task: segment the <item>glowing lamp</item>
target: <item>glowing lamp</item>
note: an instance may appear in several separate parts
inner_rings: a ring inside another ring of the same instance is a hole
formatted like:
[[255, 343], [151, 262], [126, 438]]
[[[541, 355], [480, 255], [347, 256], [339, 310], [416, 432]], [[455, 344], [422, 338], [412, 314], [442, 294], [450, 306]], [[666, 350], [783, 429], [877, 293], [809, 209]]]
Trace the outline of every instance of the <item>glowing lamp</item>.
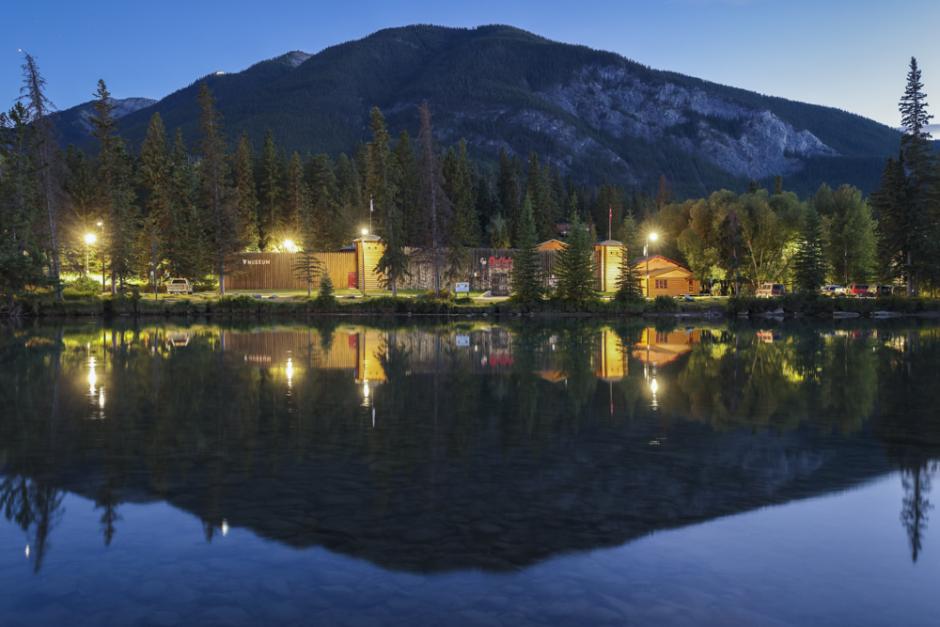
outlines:
[[97, 234], [90, 232], [84, 234], [83, 239], [85, 246], [92, 246], [96, 244], [97, 240]]

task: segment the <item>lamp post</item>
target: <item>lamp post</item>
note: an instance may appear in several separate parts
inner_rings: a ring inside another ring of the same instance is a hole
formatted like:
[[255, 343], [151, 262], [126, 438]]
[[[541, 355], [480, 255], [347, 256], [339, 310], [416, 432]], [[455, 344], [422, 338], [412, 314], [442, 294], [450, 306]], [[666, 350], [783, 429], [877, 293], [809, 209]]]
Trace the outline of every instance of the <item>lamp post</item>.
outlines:
[[91, 247], [95, 245], [97, 241], [97, 235], [92, 232], [86, 232], [83, 237], [83, 241], [85, 245], [85, 256], [84, 273], [87, 278], [89, 272], [89, 265], [90, 251]]
[[658, 233], [654, 232], [651, 232], [647, 235], [644, 247], [644, 255], [646, 267], [646, 284], [647, 298], [649, 298], [651, 294], [650, 284], [649, 261], [649, 253], [648, 251], [650, 243], [658, 241]]

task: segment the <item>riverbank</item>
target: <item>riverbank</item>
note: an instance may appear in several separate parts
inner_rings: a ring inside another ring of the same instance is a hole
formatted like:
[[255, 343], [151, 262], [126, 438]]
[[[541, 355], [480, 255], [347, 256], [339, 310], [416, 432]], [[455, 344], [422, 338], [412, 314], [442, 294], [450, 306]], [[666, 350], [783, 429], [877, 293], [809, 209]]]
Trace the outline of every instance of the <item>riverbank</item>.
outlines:
[[682, 300], [661, 297], [654, 300], [621, 302], [603, 299], [584, 303], [573, 303], [557, 300], [546, 300], [534, 305], [524, 305], [507, 299], [491, 300], [468, 298], [435, 298], [427, 295], [354, 297], [346, 295], [329, 302], [297, 295], [286, 296], [253, 294], [224, 296], [201, 294], [187, 297], [110, 296], [110, 295], [72, 297], [58, 303], [48, 295], [32, 295], [17, 299], [17, 315], [28, 318], [97, 317], [183, 317], [200, 316], [255, 317], [368, 316], [520, 316], [620, 317], [659, 316], [704, 318], [743, 317], [887, 318], [908, 316], [923, 317], [940, 317], [940, 299], [906, 298], [895, 297], [870, 299], [821, 297], [794, 295], [774, 299], [742, 298], [701, 298]]

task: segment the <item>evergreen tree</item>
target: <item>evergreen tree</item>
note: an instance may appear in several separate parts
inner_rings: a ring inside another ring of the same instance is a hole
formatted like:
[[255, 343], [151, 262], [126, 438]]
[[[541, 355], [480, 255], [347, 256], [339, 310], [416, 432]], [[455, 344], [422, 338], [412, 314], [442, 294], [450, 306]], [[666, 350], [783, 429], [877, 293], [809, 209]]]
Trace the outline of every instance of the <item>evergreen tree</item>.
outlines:
[[219, 282], [219, 293], [225, 295], [225, 280], [226, 258], [241, 247], [240, 236], [244, 229], [238, 222], [238, 216], [232, 192], [228, 185], [228, 171], [225, 147], [219, 114], [216, 109], [214, 99], [207, 85], [202, 83], [199, 93], [201, 140], [201, 159], [199, 170], [201, 201], [206, 213], [205, 220], [208, 230], [207, 242], [212, 252], [214, 269]]
[[501, 249], [509, 248], [511, 246], [510, 227], [509, 223], [501, 213], [497, 213], [492, 216], [487, 227], [487, 232], [489, 240], [489, 245], [494, 248]]
[[322, 306], [331, 306], [336, 304], [336, 300], [333, 283], [328, 273], [324, 271], [321, 276], [318, 295], [317, 299], [317, 303]]
[[312, 294], [312, 288], [314, 284], [321, 275], [326, 275], [322, 262], [317, 258], [312, 249], [305, 248], [294, 255], [293, 270], [295, 276], [305, 283], [308, 299]]
[[135, 254], [134, 245], [136, 239], [136, 209], [134, 205], [135, 196], [132, 184], [132, 168], [123, 141], [117, 134], [113, 112], [114, 104], [104, 80], [99, 80], [95, 96], [94, 111], [90, 121], [99, 146], [97, 169], [99, 203], [107, 217], [105, 221], [106, 245], [108, 252], [112, 294], [116, 293], [119, 283], [122, 289], [132, 268]]
[[533, 214], [531, 197], [527, 194], [522, 205], [518, 232], [517, 251], [513, 259], [512, 285], [513, 299], [524, 304], [531, 304], [541, 300], [543, 294], [540, 257], [536, 248], [537, 242], [536, 227]]
[[302, 161], [299, 154], [295, 151], [289, 160], [285, 179], [283, 202], [281, 204], [283, 210], [278, 226], [278, 232], [280, 236], [279, 246], [285, 240], [295, 240], [300, 235], [305, 247], [313, 248], [319, 246], [321, 240], [318, 221], [312, 214], [310, 203], [310, 196], [307, 189]]
[[247, 133], [243, 133], [237, 145], [234, 161], [235, 195], [239, 222], [244, 225], [245, 231], [241, 236], [242, 240], [251, 246], [260, 248], [258, 225], [258, 211], [259, 205], [253, 163], [254, 158], [252, 146]]
[[142, 217], [144, 240], [144, 250], [149, 270], [148, 275], [155, 298], [158, 293], [162, 271], [161, 264], [166, 252], [165, 247], [166, 237], [170, 224], [172, 202], [170, 164], [165, 130], [160, 113], [154, 113], [151, 118], [145, 139], [141, 148], [138, 176], [141, 184], [143, 213]]
[[566, 247], [558, 254], [558, 294], [561, 299], [574, 303], [582, 304], [595, 299], [596, 295], [594, 269], [594, 252], [589, 229], [582, 222], [577, 213], [573, 213], [570, 218], [571, 228]]
[[500, 212], [504, 218], [508, 220], [513, 238], [517, 238], [518, 234], [519, 215], [521, 207], [520, 202], [520, 189], [518, 167], [516, 160], [510, 157], [505, 150], [501, 150], [499, 156], [499, 168], [497, 182], [497, 190], [500, 206]]
[[825, 280], [826, 276], [826, 264], [822, 238], [823, 238], [821, 221], [815, 208], [810, 207], [807, 212], [802, 232], [800, 236], [797, 250], [795, 254], [793, 263], [795, 283], [798, 290], [805, 293], [816, 293]]
[[43, 271], [45, 256], [38, 228], [43, 218], [40, 208], [39, 183], [33, 161], [32, 139], [30, 135], [34, 129], [29, 123], [29, 113], [22, 104], [16, 103], [8, 115], [0, 114], [0, 291], [8, 314], [14, 313], [16, 308], [14, 297], [28, 285], [38, 285], [44, 282]]
[[884, 181], [892, 188], [883, 188], [877, 193], [880, 224], [880, 242], [889, 266], [894, 268], [906, 280], [909, 295], [915, 293], [919, 282], [929, 277], [937, 255], [937, 239], [940, 235], [936, 160], [930, 146], [930, 136], [927, 128], [932, 117], [927, 111], [926, 95], [923, 90], [922, 73], [914, 57], [909, 64], [906, 89], [899, 103], [903, 132], [900, 145], [902, 172], [905, 182], [905, 191], [902, 195], [895, 189], [897, 174], [893, 166], [886, 170]]
[[616, 239], [622, 242], [624, 249], [624, 256], [630, 259], [638, 257], [638, 253], [641, 249], [639, 229], [632, 211], [628, 211], [615, 235]]
[[903, 278], [907, 284], [912, 284], [911, 263], [913, 253], [911, 246], [913, 239], [912, 229], [916, 228], [916, 222], [910, 208], [909, 192], [902, 158], [888, 160], [883, 171], [879, 187], [871, 196], [872, 207], [877, 217], [878, 253], [881, 277], [888, 280], [898, 277]]
[[428, 216], [422, 201], [421, 185], [418, 162], [410, 136], [407, 131], [403, 130], [400, 135], [394, 151], [394, 158], [399, 175], [398, 201], [402, 211], [403, 221], [403, 235], [406, 244], [417, 246], [426, 244], [429, 227]]
[[366, 186], [381, 217], [381, 232], [384, 240], [385, 248], [377, 266], [387, 287], [391, 289], [393, 296], [397, 296], [398, 283], [407, 274], [408, 260], [404, 248], [404, 234], [402, 213], [397, 203], [397, 187], [398, 173], [391, 155], [389, 136], [383, 115], [377, 107], [373, 107], [371, 114], [372, 141], [368, 144]]
[[336, 245], [341, 245], [346, 242], [351, 235], [356, 232], [356, 222], [361, 219], [361, 215], [364, 205], [362, 198], [362, 187], [359, 171], [355, 161], [344, 154], [340, 154], [336, 161], [336, 176], [338, 212], [342, 217], [341, 221], [337, 226]]
[[617, 290], [615, 298], [621, 302], [626, 302], [642, 300], [643, 296], [639, 277], [635, 268], [631, 262], [629, 252], [625, 247], [622, 252], [620, 264], [620, 272], [617, 282]]
[[166, 241], [168, 268], [171, 276], [193, 278], [202, 277], [209, 269], [205, 242], [203, 221], [195, 202], [197, 182], [181, 130], [177, 129], [170, 158], [170, 188], [171, 198], [169, 226]]
[[328, 155], [320, 154], [312, 158], [307, 165], [307, 186], [310, 197], [309, 204], [312, 210], [315, 224], [318, 231], [318, 247], [323, 250], [336, 249], [347, 243], [352, 232], [352, 225], [347, 215], [342, 212], [339, 199], [339, 191], [333, 165]]
[[434, 140], [429, 106], [425, 100], [419, 108], [420, 126], [419, 138], [420, 152], [419, 169], [421, 189], [419, 196], [424, 207], [429, 229], [427, 238], [433, 271], [433, 289], [436, 294], [441, 292], [441, 266], [442, 260], [441, 247], [443, 243], [442, 235], [446, 224], [447, 211], [449, 203], [442, 188], [441, 166]]
[[32, 130], [30, 137], [31, 163], [36, 172], [37, 184], [37, 201], [44, 210], [47, 229], [46, 255], [49, 262], [50, 277], [57, 300], [62, 300], [61, 271], [59, 231], [62, 189], [58, 152], [49, 115], [53, 107], [45, 93], [45, 80], [40, 73], [35, 58], [28, 53], [24, 53], [23, 74], [23, 84], [21, 88], [21, 96]]
[[280, 205], [282, 196], [281, 181], [281, 160], [271, 131], [269, 129], [265, 136], [260, 166], [259, 202], [256, 223], [259, 250], [264, 251], [274, 244], [274, 233], [277, 216], [280, 212]]
[[476, 210], [476, 204], [472, 167], [469, 160], [465, 141], [461, 140], [456, 149], [452, 148], [447, 152], [443, 162], [444, 192], [452, 205], [452, 214], [447, 236], [448, 246], [448, 274], [453, 278], [457, 277], [469, 259], [469, 249], [479, 245], [480, 231]]

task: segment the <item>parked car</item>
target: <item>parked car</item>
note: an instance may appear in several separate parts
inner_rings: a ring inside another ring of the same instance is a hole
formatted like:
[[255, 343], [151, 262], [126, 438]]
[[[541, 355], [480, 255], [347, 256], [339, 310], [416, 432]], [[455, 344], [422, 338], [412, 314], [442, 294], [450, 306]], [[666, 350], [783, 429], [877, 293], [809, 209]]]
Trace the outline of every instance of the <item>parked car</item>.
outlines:
[[167, 281], [166, 286], [167, 294], [193, 294], [193, 287], [191, 282], [185, 278], [172, 278]]
[[769, 298], [783, 296], [786, 294], [786, 289], [783, 284], [775, 283], [762, 283], [757, 290], [755, 294], [757, 298]]
[[874, 296], [873, 288], [867, 284], [860, 284], [852, 283], [847, 290], [847, 294], [856, 297], [867, 297]]
[[846, 289], [844, 286], [836, 284], [832, 284], [828, 285], [824, 285], [820, 292], [824, 295], [833, 297], [845, 295]]
[[875, 288], [876, 295], [881, 297], [892, 296], [894, 293], [894, 286], [890, 285], [880, 285]]

